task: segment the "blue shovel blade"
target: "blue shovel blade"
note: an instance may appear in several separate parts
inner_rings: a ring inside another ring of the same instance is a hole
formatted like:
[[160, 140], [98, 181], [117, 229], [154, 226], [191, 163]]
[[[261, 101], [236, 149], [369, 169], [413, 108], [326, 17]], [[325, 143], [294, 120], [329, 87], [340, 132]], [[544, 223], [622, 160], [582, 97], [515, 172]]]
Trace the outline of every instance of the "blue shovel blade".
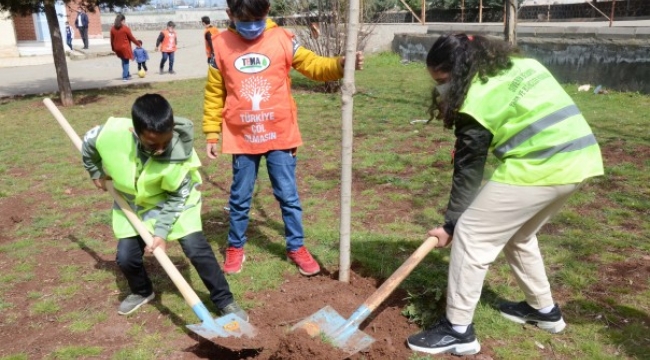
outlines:
[[217, 318], [212, 321], [205, 321], [201, 324], [187, 325], [188, 328], [195, 333], [209, 340], [221, 337], [238, 337], [236, 338], [246, 337], [251, 338], [257, 335], [257, 329], [248, 322], [233, 314], [230, 314]]
[[314, 337], [324, 335], [324, 341], [330, 341], [334, 346], [351, 355], [367, 348], [376, 340], [359, 329], [339, 314], [331, 306], [326, 306], [307, 318], [294, 325], [290, 330], [302, 329], [306, 331], [310, 336]]

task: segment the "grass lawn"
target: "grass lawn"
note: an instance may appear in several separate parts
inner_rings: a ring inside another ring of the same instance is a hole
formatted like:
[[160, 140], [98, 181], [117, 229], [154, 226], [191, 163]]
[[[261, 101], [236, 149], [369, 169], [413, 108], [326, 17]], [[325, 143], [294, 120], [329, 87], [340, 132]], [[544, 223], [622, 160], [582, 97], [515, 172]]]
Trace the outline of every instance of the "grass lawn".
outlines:
[[[650, 170], [650, 96], [633, 93], [613, 93], [602, 95], [577, 91], [577, 85], [566, 86], [594, 130], [604, 154], [607, 175], [591, 180], [538, 235], [556, 301], [562, 305], [569, 328], [561, 336], [526, 330], [500, 317], [494, 307], [501, 299], [516, 300], [523, 298], [502, 255], [490, 269], [474, 319], [479, 340], [488, 342], [498, 359], [541, 359], [551, 357], [569, 359], [650, 358]], [[86, 271], [72, 259], [53, 259], [46, 256], [51, 250], [83, 249], [96, 258], [114, 253], [108, 196], [97, 193], [81, 165], [80, 156], [44, 106], [40, 97], [28, 97], [0, 104], [3, 139], [0, 152], [0, 228], [0, 324], [30, 327], [15, 310], [24, 308], [9, 295], [17, 289], [30, 289], [23, 295], [29, 312], [58, 322], [72, 334], [81, 334], [107, 321], [106, 313], [114, 310], [111, 302], [93, 305], [95, 311], [65, 305], [82, 296], [90, 284], [101, 284], [108, 295], [126, 290], [126, 283], [99, 263], [92, 271]], [[352, 256], [355, 270], [365, 276], [381, 279], [388, 277], [422, 241], [427, 230], [442, 222], [451, 182], [450, 152], [455, 138], [438, 122], [410, 124], [410, 120], [425, 119], [431, 83], [422, 63], [401, 64], [397, 55], [385, 54], [368, 57], [365, 71], [357, 72], [354, 131], [352, 220]], [[338, 259], [338, 224], [340, 168], [340, 95], [315, 92], [318, 85], [295, 73], [293, 83], [304, 144], [299, 150], [298, 176], [307, 244], [325, 267], [336, 270]], [[80, 135], [111, 116], [128, 117], [134, 99], [145, 92], [160, 92], [171, 102], [175, 114], [194, 120], [197, 139], [195, 147], [203, 161], [204, 229], [216, 252], [224, 246], [228, 229], [227, 205], [231, 176], [230, 156], [207, 161], [201, 129], [203, 79], [74, 93], [77, 105], [61, 110]], [[245, 268], [244, 276], [229, 278], [232, 290], [244, 307], [253, 308], [259, 301], [240, 295], [278, 287], [291, 265], [280, 259], [284, 252], [282, 219], [263, 164], [255, 191], [248, 234], [247, 256], [256, 262]], [[404, 315], [427, 326], [443, 309], [449, 249], [433, 252], [401, 286], [410, 296]], [[137, 347], [126, 347], [112, 356], [117, 359], [150, 359], [164, 343], [159, 335], [146, 333], [144, 324], [127, 329], [130, 335], [143, 337]], [[153, 282], [170, 289], [163, 301], [165, 308], [188, 320], [194, 316], [180, 295], [173, 295], [173, 285], [162, 272], [152, 275]], [[51, 351], [50, 358], [102, 358], [102, 347], [61, 346]], [[57, 280], [44, 291], [39, 284], [43, 272], [53, 273]], [[0, 359], [29, 359], [29, 352], [5, 353], [0, 345]], [[191, 266], [183, 266], [183, 275], [197, 282], [199, 278]], [[174, 262], [184, 257], [177, 246], [169, 250]], [[488, 177], [497, 161], [490, 157]]]

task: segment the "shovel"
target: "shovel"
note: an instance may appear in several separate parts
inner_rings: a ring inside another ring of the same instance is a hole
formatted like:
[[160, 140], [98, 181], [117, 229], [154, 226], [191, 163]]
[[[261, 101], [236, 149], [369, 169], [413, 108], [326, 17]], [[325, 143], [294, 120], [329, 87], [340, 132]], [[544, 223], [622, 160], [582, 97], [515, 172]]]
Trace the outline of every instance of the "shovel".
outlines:
[[312, 337], [323, 335], [336, 347], [351, 355], [365, 349], [373, 343], [375, 339], [358, 329], [359, 325], [383, 302], [438, 243], [438, 237], [429, 237], [366, 301], [354, 311], [350, 318], [346, 319], [330, 306], [325, 307], [293, 326], [290, 330], [303, 329]]
[[[181, 293], [187, 303], [202, 322], [202, 324], [186, 325], [191, 331], [209, 340], [224, 337], [235, 337], [240, 338], [244, 336], [251, 338], [257, 334], [257, 329], [248, 322], [233, 314], [230, 314], [214, 319], [208, 310], [168, 257], [164, 250], [157, 248], [153, 252], [155, 257]], [[106, 181], [106, 187], [109, 192], [147, 245], [151, 246], [153, 242], [152, 236], [139, 218], [120, 194], [116, 192], [111, 181]], [[75, 145], [76, 149], [81, 151], [82, 141], [52, 101], [47, 97], [43, 102]]]

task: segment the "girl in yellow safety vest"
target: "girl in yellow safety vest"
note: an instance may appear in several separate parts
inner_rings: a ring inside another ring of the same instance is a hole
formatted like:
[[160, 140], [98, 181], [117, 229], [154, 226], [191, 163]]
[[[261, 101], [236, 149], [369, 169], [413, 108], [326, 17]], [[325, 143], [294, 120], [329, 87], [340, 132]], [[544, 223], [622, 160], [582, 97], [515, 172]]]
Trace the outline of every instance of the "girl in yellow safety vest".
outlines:
[[[462, 34], [440, 36], [427, 55], [426, 63], [428, 71], [436, 85], [432, 93], [431, 116], [442, 120], [446, 128], [453, 129], [456, 137], [452, 187], [444, 225], [428, 232], [439, 239], [438, 248], [451, 244], [446, 314], [434, 326], [407, 338], [410, 349], [433, 354], [448, 352], [459, 354], [475, 354], [481, 350], [473, 329], [472, 320], [488, 268], [502, 250], [525, 296], [525, 301], [500, 304], [500, 311], [503, 316], [518, 323], [528, 323], [552, 333], [559, 333], [566, 327], [560, 309], [554, 302], [535, 234], [560, 208], [585, 179], [603, 174], [603, 164], [599, 147], [589, 126], [573, 101], [544, 66], [534, 60], [517, 56], [517, 50], [503, 41]], [[485, 164], [489, 149], [501, 162], [487, 183], [480, 189]]]

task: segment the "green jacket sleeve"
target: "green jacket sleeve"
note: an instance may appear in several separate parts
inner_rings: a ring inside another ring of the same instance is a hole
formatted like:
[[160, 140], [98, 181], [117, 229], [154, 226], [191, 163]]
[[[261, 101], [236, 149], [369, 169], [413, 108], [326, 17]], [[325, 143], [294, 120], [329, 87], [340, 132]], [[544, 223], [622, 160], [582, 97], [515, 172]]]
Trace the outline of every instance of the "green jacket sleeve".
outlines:
[[90, 175], [91, 179], [98, 179], [104, 177], [105, 175], [102, 168], [102, 159], [96, 147], [96, 142], [99, 134], [104, 126], [97, 126], [86, 133], [83, 138], [82, 149], [82, 160], [84, 167]]
[[168, 196], [156, 221], [154, 228], [154, 235], [163, 239], [166, 239], [173, 226], [183, 211], [187, 200], [190, 194], [193, 185], [190, 174], [188, 174], [181, 183], [178, 189], [172, 192], [167, 193]]
[[460, 115], [455, 124], [455, 134], [457, 138], [454, 149], [454, 168], [450, 198], [445, 215], [445, 221], [443, 228], [448, 234], [453, 235], [454, 229], [459, 218], [475, 198], [483, 178], [484, 169], [489, 149], [493, 136], [491, 132], [482, 126], [474, 119], [466, 115]]

